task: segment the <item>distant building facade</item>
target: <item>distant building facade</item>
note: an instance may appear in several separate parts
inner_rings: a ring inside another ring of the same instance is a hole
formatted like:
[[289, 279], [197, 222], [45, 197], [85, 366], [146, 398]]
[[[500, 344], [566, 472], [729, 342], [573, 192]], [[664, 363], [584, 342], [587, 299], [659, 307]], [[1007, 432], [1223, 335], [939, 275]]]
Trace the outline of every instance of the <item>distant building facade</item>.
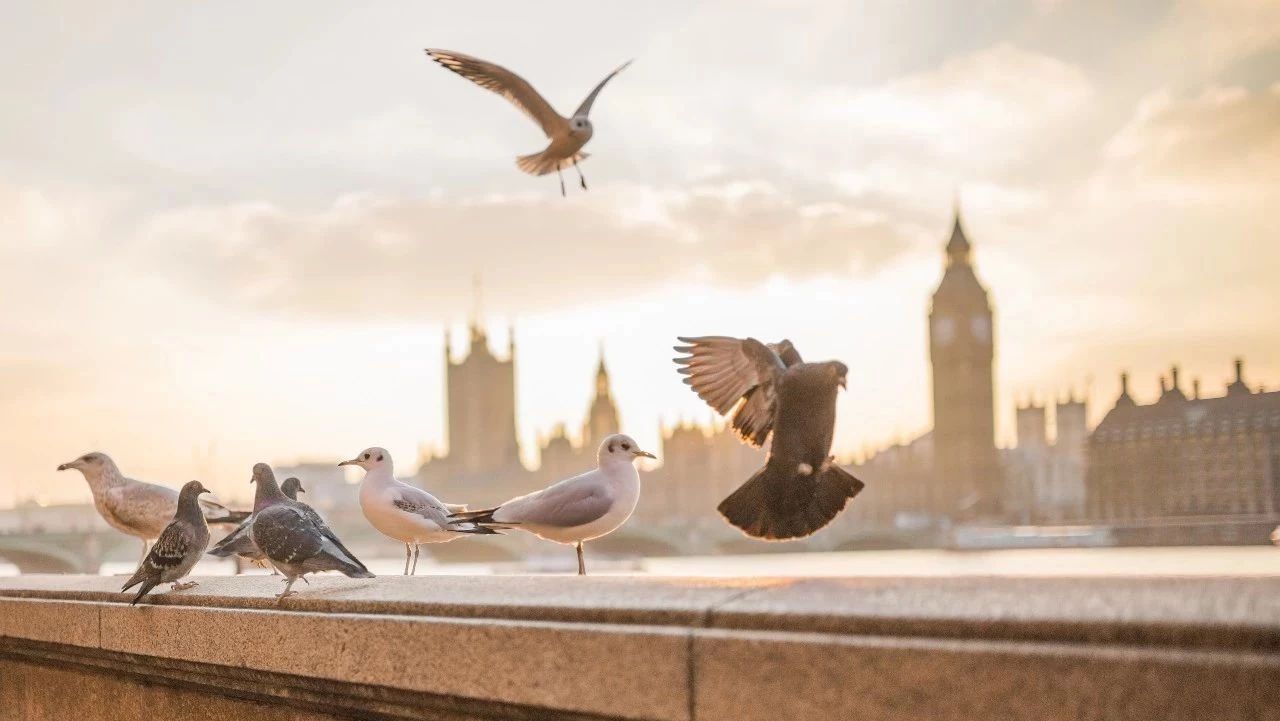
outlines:
[[469, 347], [463, 360], [455, 361], [451, 342], [446, 334], [445, 371], [448, 447], [447, 456], [423, 458], [415, 480], [446, 500], [462, 499], [475, 504], [494, 503], [535, 490], [543, 484], [589, 470], [595, 464], [598, 445], [606, 436], [619, 431], [619, 418], [602, 349], [594, 380], [595, 391], [576, 444], [562, 423], [548, 436], [540, 439], [538, 470], [530, 470], [522, 464], [516, 428], [515, 343], [512, 331], [505, 359], [497, 357], [490, 348], [486, 332], [474, 321], [469, 328]]
[[1047, 406], [1031, 401], [1016, 408], [1016, 447], [1001, 452], [1005, 486], [1005, 510], [1010, 521], [1025, 524], [1065, 523], [1080, 520], [1085, 514], [1085, 470], [1087, 466], [1087, 404], [1073, 396], [1053, 404], [1055, 437], [1049, 441]]
[[1236, 524], [1256, 521], [1260, 530], [1280, 523], [1280, 392], [1253, 391], [1244, 382], [1242, 361], [1236, 361], [1236, 377], [1221, 397], [1200, 398], [1198, 388], [1190, 399], [1181, 389], [1176, 366], [1168, 380], [1161, 378], [1161, 395], [1155, 403], [1139, 406], [1130, 395], [1127, 376], [1122, 376], [1122, 390], [1114, 405], [1088, 439], [1087, 514], [1098, 522], [1119, 525], [1165, 524], [1180, 522], [1209, 521], [1211, 526], [1227, 519]]

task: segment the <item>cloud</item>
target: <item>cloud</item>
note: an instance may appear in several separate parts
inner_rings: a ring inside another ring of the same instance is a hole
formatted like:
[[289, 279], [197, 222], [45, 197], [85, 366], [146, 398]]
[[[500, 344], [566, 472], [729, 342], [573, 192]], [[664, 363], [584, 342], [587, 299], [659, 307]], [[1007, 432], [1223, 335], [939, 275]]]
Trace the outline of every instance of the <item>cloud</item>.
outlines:
[[690, 279], [749, 284], [779, 274], [797, 277], [872, 272], [911, 244], [913, 230], [872, 209], [840, 197], [801, 201], [764, 182], [737, 181], [661, 191], [633, 185], [564, 200], [555, 195], [535, 194], [465, 198], [436, 193], [424, 198], [397, 198], [370, 194], [345, 196], [329, 206], [308, 212], [262, 202], [164, 211], [144, 223], [131, 247], [132, 257], [202, 295], [270, 313], [392, 317], [455, 317], [463, 311], [473, 272], [481, 272], [497, 303], [507, 311], [544, 309], [584, 303], [594, 297], [613, 298]]
[[1141, 101], [1132, 119], [1107, 143], [1108, 172], [1153, 184], [1156, 191], [1219, 196], [1225, 193], [1274, 193], [1280, 177], [1280, 83], [1254, 93], [1241, 88], [1211, 88], [1194, 98], [1177, 98], [1167, 92], [1154, 93]]

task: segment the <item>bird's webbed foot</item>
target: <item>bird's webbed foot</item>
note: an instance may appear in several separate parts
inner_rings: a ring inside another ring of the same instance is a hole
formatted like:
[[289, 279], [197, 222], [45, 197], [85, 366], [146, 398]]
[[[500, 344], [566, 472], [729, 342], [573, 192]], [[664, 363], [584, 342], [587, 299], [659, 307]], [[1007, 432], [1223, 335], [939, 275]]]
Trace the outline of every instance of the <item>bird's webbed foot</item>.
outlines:
[[183, 591], [198, 586], [199, 582], [192, 580], [194, 581], [180, 582], [173, 582], [171, 585], [171, 591]]

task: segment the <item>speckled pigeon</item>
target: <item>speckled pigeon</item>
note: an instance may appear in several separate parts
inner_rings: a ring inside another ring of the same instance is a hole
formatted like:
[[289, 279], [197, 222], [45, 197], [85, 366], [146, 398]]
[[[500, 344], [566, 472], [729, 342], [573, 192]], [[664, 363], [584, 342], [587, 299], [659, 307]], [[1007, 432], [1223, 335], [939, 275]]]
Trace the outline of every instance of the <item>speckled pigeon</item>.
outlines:
[[723, 336], [679, 337], [685, 345], [674, 348], [684, 355], [674, 359], [686, 383], [719, 414], [731, 416], [731, 425], [745, 443], [759, 447], [773, 436], [766, 464], [717, 507], [729, 522], [751, 536], [774, 541], [806, 537], [828, 524], [863, 487], [863, 483], [835, 464], [830, 454], [835, 420], [838, 389], [846, 386], [847, 367], [839, 361], [805, 363], [789, 340], [767, 345], [753, 338], [741, 339]]
[[253, 482], [257, 484], [254, 518], [250, 531], [252, 540], [268, 559], [286, 578], [287, 584], [284, 591], [276, 597], [282, 599], [292, 594], [291, 588], [295, 581], [306, 574], [319, 571], [336, 570], [352, 578], [370, 578], [375, 577], [341, 542], [314, 510], [302, 503], [288, 499], [277, 484], [272, 470], [266, 463], [258, 463], [253, 468]]
[[176, 516], [163, 530], [135, 573], [122, 587], [123, 592], [140, 583], [140, 588], [130, 605], [134, 605], [158, 584], [168, 582], [172, 584], [172, 590], [183, 590], [198, 585], [194, 581], [183, 583], [177, 582], [189, 573], [205, 550], [210, 536], [208, 526], [199, 501], [199, 495], [210, 492], [198, 481], [190, 481], [179, 492]]
[[[207, 554], [219, 557], [229, 557], [234, 555], [264, 567], [269, 567], [266, 557], [253, 542], [250, 531], [255, 515], [251, 515], [209, 550]], [[298, 493], [306, 491], [297, 477], [289, 477], [281, 485], [281, 491], [288, 499], [296, 501]]]

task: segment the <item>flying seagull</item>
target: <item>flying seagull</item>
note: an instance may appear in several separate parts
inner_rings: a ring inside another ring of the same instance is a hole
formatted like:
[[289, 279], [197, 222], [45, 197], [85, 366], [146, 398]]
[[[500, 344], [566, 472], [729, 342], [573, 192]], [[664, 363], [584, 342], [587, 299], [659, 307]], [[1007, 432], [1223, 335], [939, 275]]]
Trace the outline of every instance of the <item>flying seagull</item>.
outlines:
[[760, 448], [772, 433], [773, 438], [765, 466], [719, 505], [718, 510], [730, 523], [754, 538], [781, 540], [807, 537], [828, 524], [865, 485], [833, 462], [831, 451], [838, 389], [846, 386], [847, 367], [839, 361], [806, 363], [788, 340], [768, 345], [753, 338], [741, 339], [723, 336], [679, 337], [683, 345], [674, 348], [683, 355], [674, 359], [685, 382], [720, 415], [732, 414], [731, 425], [745, 443]]
[[[482, 528], [517, 528], [558, 543], [576, 545], [579, 575], [586, 575], [582, 543], [612, 533], [626, 522], [636, 507], [640, 490], [640, 477], [632, 461], [639, 457], [656, 458], [653, 454], [643, 450], [628, 435], [614, 434], [604, 439], [599, 448], [596, 469], [559, 482], [545, 489], [512, 499], [494, 508], [451, 514], [455, 524], [472, 523]], [[461, 528], [466, 533], [485, 532]]]
[[[251, 529], [255, 516], [251, 514], [248, 518], [209, 550], [207, 554], [219, 557], [228, 557], [234, 555], [264, 567], [269, 567], [266, 557], [253, 542], [251, 536]], [[297, 494], [305, 491], [298, 477], [289, 477], [281, 485], [281, 491], [290, 500], [297, 501]]]
[[517, 158], [517, 167], [527, 173], [541, 177], [555, 170], [559, 176], [562, 196], [566, 194], [561, 170], [572, 165], [579, 174], [581, 187], [586, 191], [587, 185], [578, 164], [589, 156], [580, 149], [593, 137], [593, 127], [588, 116], [596, 97], [608, 82], [632, 62], [626, 62], [608, 75], [594, 88], [569, 119], [563, 117], [522, 77], [499, 65], [460, 53], [437, 49], [426, 49], [427, 55], [447, 69], [505, 98], [540, 126], [551, 143], [542, 151]]
[[469, 524], [465, 528], [450, 526], [449, 513], [467, 510], [465, 506], [442, 503], [428, 492], [395, 479], [393, 461], [389, 452], [379, 447], [372, 447], [364, 450], [353, 459], [341, 462], [339, 466], [355, 465], [365, 470], [359, 493], [361, 509], [367, 520], [382, 534], [405, 544], [406, 560], [404, 575], [415, 573], [421, 544], [447, 542], [457, 539], [465, 532], [493, 534], [497, 531]]
[[352, 578], [370, 578], [375, 577], [342, 543], [313, 509], [300, 502], [288, 499], [281, 490], [270, 467], [264, 463], [257, 463], [253, 468], [252, 482], [256, 484], [254, 513], [255, 518], [250, 530], [252, 541], [275, 567], [284, 575], [287, 584], [283, 592], [276, 597], [281, 600], [293, 593], [291, 589], [296, 580], [308, 573], [329, 570], [337, 570]]
[[[169, 487], [134, 480], [123, 475], [113, 460], [106, 453], [90, 452], [72, 461], [58, 466], [59, 471], [74, 469], [80, 471], [90, 486], [96, 509], [109, 525], [124, 533], [142, 539], [142, 560], [146, 557], [149, 543], [158, 538], [176, 512], [179, 492]], [[233, 511], [213, 500], [198, 499], [207, 522], [233, 524], [243, 522], [248, 516], [249, 512]]]
[[174, 519], [160, 533], [157, 541], [121, 590], [125, 591], [136, 585], [142, 584], [130, 605], [136, 605], [140, 599], [160, 583], [170, 582], [174, 591], [184, 590], [198, 584], [194, 581], [179, 583], [193, 568], [206, 548], [210, 535], [204, 513], [199, 503], [199, 495], [209, 492], [199, 481], [190, 481], [179, 492]]

